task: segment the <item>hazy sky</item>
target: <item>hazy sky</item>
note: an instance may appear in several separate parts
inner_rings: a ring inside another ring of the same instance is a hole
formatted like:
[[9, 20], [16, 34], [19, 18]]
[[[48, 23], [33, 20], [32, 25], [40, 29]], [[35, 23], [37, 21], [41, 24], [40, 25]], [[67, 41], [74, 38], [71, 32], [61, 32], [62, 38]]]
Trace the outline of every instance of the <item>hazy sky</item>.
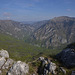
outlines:
[[70, 16], [75, 17], [75, 0], [0, 0], [0, 19], [10, 19], [20, 21], [33, 21], [46, 20], [50, 19], [54, 17], [61, 16]]

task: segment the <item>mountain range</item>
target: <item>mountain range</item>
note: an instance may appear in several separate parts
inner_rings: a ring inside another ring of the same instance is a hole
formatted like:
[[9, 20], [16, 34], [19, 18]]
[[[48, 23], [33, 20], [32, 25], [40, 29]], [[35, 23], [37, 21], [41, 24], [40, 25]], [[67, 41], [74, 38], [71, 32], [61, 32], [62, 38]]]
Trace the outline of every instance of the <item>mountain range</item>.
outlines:
[[31, 42], [29, 43], [37, 44], [43, 47], [49, 48], [54, 47], [60, 47], [62, 45], [68, 44], [74, 42], [75, 42], [75, 38], [74, 40], [75, 36], [75, 18], [73, 17], [63, 16], [59, 16], [61, 17], [56, 17], [52, 19], [48, 20], [47, 20], [36, 22], [30, 24], [26, 24], [22, 22], [20, 22], [9, 20], [0, 20], [0, 33], [2, 34], [6, 34], [12, 36], [16, 38], [21, 39], [28, 38], [25, 40]]
[[23, 39], [25, 37], [29, 36], [34, 30], [35, 29], [28, 24], [24, 24], [20, 22], [9, 20], [0, 20], [0, 33], [1, 33], [13, 36], [14, 37], [19, 39]]
[[73, 42], [75, 42], [75, 38], [74, 40], [75, 36], [75, 18], [71, 17], [63, 16], [59, 16], [61, 17], [56, 17], [50, 20], [45, 24], [41, 26], [41, 27], [36, 30], [35, 31], [32, 35], [31, 39], [36, 41], [40, 41], [42, 46], [44, 46], [48, 48], [51, 47], [56, 47], [66, 44]]

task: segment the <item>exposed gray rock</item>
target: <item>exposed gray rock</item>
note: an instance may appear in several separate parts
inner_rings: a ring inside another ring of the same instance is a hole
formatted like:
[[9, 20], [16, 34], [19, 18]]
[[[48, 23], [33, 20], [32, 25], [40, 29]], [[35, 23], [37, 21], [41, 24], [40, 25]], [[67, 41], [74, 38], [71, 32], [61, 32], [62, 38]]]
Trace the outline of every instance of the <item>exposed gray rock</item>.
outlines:
[[43, 66], [47, 64], [48, 63], [47, 60], [43, 60], [42, 63]]
[[3, 50], [0, 50], [0, 56], [5, 58], [9, 58], [9, 53], [5, 50], [1, 49]]
[[5, 64], [6, 60], [4, 57], [0, 57], [0, 68], [1, 70], [4, 64]]
[[40, 62], [41, 61], [44, 60], [44, 57], [39, 57]]
[[56, 74], [55, 69], [56, 71], [56, 64], [51, 62], [49, 66], [49, 69], [51, 73]]
[[15, 62], [8, 72], [7, 75], [26, 75], [28, 73], [29, 69], [28, 63], [27, 65], [26, 63], [19, 61], [18, 60], [16, 64]]
[[49, 59], [43, 59], [45, 60], [41, 60], [41, 63], [38, 69], [38, 73], [41, 75], [43, 74], [44, 75], [50, 74], [51, 73], [55, 75], [56, 74], [55, 69], [56, 71], [56, 64], [51, 62]]
[[4, 65], [5, 69], [8, 69], [14, 62], [14, 60], [13, 60], [9, 58], [10, 59], [7, 59], [6, 63]]
[[68, 49], [65, 49], [58, 54], [57, 53], [57, 57], [56, 55], [57, 59], [61, 61], [65, 66], [70, 67], [74, 67], [75, 65], [75, 50], [70, 48], [66, 48]]
[[[2, 70], [3, 71], [4, 70], [8, 73], [7, 74], [8, 75], [26, 75], [27, 72], [28, 74], [29, 68], [28, 64], [25, 63], [20, 61], [15, 62], [15, 61], [9, 58], [9, 55], [7, 51], [2, 49], [0, 52], [0, 70], [1, 68], [0, 73], [1, 74], [3, 74]], [[7, 72], [7, 71], [9, 68], [9, 71]], [[11, 67], [11, 68], [10, 69], [10, 67]]]

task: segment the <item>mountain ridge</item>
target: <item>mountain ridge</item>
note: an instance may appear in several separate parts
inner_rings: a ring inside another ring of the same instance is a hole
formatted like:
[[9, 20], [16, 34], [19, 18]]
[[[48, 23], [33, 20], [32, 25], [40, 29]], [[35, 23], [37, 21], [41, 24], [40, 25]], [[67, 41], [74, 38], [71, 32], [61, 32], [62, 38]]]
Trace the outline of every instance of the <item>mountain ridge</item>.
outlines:
[[54, 19], [49, 20], [46, 24], [42, 26], [37, 30], [33, 33], [32, 37], [33, 41], [34, 39], [38, 41], [38, 40], [42, 41], [42, 45], [46, 46], [47, 48], [51, 46], [56, 47], [62, 45], [60, 44], [65, 44], [70, 43], [75, 41], [74, 39], [75, 35], [74, 37], [75, 31], [75, 18], [70, 17], [66, 17], [62, 16], [63, 17], [52, 18]]
[[61, 17], [56, 17], [52, 19], [48, 20], [41, 21], [37, 22], [32, 25], [28, 24], [24, 24], [21, 22], [14, 21], [10, 20], [0, 20], [0, 33], [1, 33], [13, 36], [14, 37], [20, 39], [24, 39], [26, 43], [27, 42], [36, 44], [40, 45], [39, 44], [43, 47], [49, 48], [52, 47], [60, 47], [62, 45], [68, 44], [74, 42], [75, 40], [74, 41], [75, 35], [74, 36], [75, 32], [75, 18], [73, 17], [63, 16], [59, 16]]
[[20, 22], [15, 21], [11, 20], [0, 20], [0, 32], [6, 34], [13, 36], [19, 39], [24, 39], [22, 38], [29, 36], [33, 31], [35, 29], [28, 24], [23, 24]]

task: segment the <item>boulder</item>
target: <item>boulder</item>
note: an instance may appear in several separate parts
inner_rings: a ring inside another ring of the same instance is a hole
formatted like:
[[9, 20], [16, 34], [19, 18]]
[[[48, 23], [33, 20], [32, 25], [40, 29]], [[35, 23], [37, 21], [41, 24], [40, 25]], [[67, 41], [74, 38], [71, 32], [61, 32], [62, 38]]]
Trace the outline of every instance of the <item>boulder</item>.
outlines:
[[5, 67], [5, 69], [8, 69], [14, 62], [14, 60], [13, 60], [9, 58], [8, 60], [7, 58], [7, 60], [3, 67]]
[[48, 64], [47, 60], [43, 60], [42, 63], [43, 66], [47, 64]]
[[50, 64], [49, 67], [49, 71], [55, 75], [56, 74], [55, 69], [56, 71], [56, 64], [51, 62], [52, 63], [48, 63]]
[[0, 56], [5, 58], [9, 58], [9, 53], [5, 50], [1, 49], [3, 50], [0, 50]]
[[74, 67], [75, 65], [75, 50], [70, 48], [69, 48], [62, 50], [58, 55], [57, 53], [56, 58], [63, 63], [64, 66], [69, 67], [67, 68]]
[[[3, 50], [0, 50], [0, 74], [3, 74], [3, 71], [5, 71], [8, 73], [5, 75], [26, 75], [28, 73], [29, 69], [29, 68], [28, 64], [25, 63], [20, 61], [15, 62], [15, 61], [9, 58], [9, 53], [5, 50], [1, 49]], [[8, 68], [10, 70], [7, 72]]]
[[44, 60], [44, 57], [39, 57], [40, 62], [41, 61]]
[[5, 64], [6, 60], [4, 57], [0, 57], [0, 68], [1, 70], [4, 64]]
[[13, 64], [13, 65], [8, 72], [7, 75], [26, 75], [28, 73], [29, 69], [28, 63], [27, 65], [26, 63], [19, 61], [17, 61], [17, 62]]
[[51, 73], [55, 75], [56, 74], [55, 69], [56, 71], [56, 64], [51, 62], [49, 59], [43, 59], [45, 60], [41, 60], [41, 63], [38, 69], [38, 71], [39, 75], [43, 75], [41, 74], [46, 75], [50, 73]]

